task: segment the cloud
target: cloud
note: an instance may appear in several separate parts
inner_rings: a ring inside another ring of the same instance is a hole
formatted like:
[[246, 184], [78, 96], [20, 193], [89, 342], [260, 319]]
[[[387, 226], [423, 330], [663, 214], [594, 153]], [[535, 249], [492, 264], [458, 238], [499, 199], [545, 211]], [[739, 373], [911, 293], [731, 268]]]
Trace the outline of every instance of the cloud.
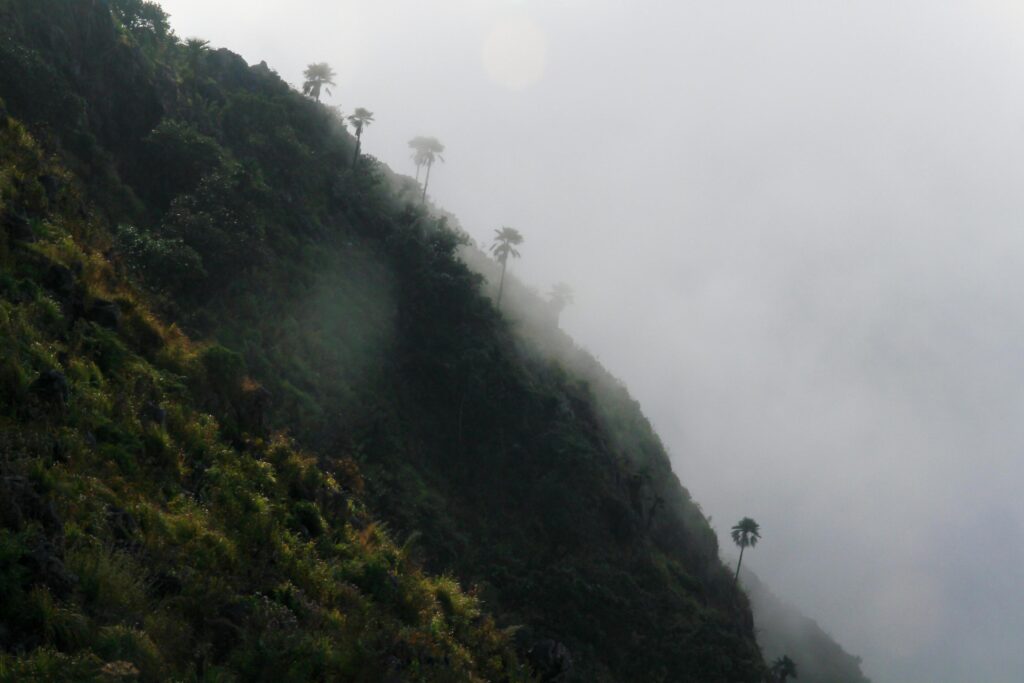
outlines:
[[543, 77], [546, 63], [546, 39], [542, 29], [527, 18], [516, 18], [501, 21], [489, 32], [484, 40], [482, 51], [482, 63], [489, 77], [498, 84], [513, 90], [520, 90], [536, 83]]

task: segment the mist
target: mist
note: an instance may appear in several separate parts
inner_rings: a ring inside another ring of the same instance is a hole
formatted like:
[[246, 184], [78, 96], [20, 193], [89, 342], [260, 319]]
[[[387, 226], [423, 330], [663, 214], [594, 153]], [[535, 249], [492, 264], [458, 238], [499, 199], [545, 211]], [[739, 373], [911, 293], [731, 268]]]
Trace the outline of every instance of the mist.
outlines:
[[1016, 681], [1024, 667], [1024, 600], [1016, 581], [1024, 555], [1024, 506], [1016, 488], [1024, 470], [1017, 453], [1024, 436], [1024, 319], [1019, 312], [1024, 266], [1024, 162], [1024, 10], [1010, 0], [882, 3], [810, 2], [759, 3], [465, 0], [367, 2], [162, 0], [180, 37], [198, 36], [267, 64], [296, 85], [307, 63], [328, 61], [340, 75], [329, 104], [372, 109], [377, 118], [362, 136], [363, 150], [411, 176], [409, 138], [436, 135], [446, 146], [446, 163], [435, 165], [428, 194], [483, 245], [501, 225], [515, 226], [527, 239], [510, 272], [541, 291], [562, 280], [575, 289], [575, 303], [562, 314], [562, 326], [627, 384], [661, 434], [680, 478], [713, 521], [727, 554], [731, 524], [748, 514], [761, 524], [764, 540], [743, 559], [771, 588], [828, 630], [876, 682]]

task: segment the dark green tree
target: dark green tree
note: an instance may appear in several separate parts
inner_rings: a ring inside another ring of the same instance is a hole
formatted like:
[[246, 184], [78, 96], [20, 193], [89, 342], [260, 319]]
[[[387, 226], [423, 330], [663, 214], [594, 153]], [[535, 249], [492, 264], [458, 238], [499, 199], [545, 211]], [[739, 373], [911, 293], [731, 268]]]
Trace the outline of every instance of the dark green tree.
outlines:
[[509, 257], [517, 258], [521, 255], [514, 247], [523, 243], [524, 239], [519, 231], [510, 227], [504, 226], [499, 230], [495, 231], [496, 236], [490, 250], [502, 267], [496, 304], [500, 308], [507, 262]]
[[731, 534], [733, 540], [741, 550], [734, 581], [734, 585], [738, 580], [739, 573], [744, 551], [747, 547], [755, 547], [760, 538], [760, 533], [759, 526], [756, 521], [749, 517], [745, 517], [732, 527]]
[[411, 140], [408, 144], [415, 151], [412, 157], [417, 167], [417, 181], [419, 177], [420, 170], [424, 165], [427, 170], [422, 192], [421, 201], [425, 201], [426, 194], [429, 183], [431, 168], [435, 161], [445, 162], [442, 154], [445, 148], [443, 144], [435, 138], [419, 136]]
[[785, 683], [790, 678], [794, 679], [798, 678], [797, 670], [795, 662], [787, 656], [783, 655], [775, 660], [769, 669], [773, 683]]
[[333, 94], [328, 86], [336, 86], [334, 79], [337, 75], [327, 63], [316, 63], [308, 66], [304, 73], [303, 93], [311, 97], [319, 103], [322, 89], [329, 95]]
[[209, 48], [209, 41], [197, 38], [188, 38], [185, 43], [186, 66], [189, 76], [194, 79], [199, 77], [200, 66], [204, 56]]
[[166, 118], [142, 140], [140, 155], [143, 170], [137, 181], [137, 192], [155, 203], [161, 211], [167, 209], [177, 196], [194, 191], [206, 175], [223, 165], [226, 153], [214, 139], [201, 133], [194, 127], [182, 121]]
[[356, 145], [352, 163], [354, 167], [358, 160], [361, 149], [361, 136], [365, 127], [368, 127], [374, 120], [374, 116], [372, 112], [362, 107], [357, 107], [353, 114], [348, 117], [348, 121], [352, 124], [355, 130], [356, 138]]
[[125, 28], [134, 33], [148, 32], [160, 38], [167, 36], [170, 32], [169, 23], [169, 15], [155, 2], [148, 0], [111, 0], [110, 6], [113, 13]]

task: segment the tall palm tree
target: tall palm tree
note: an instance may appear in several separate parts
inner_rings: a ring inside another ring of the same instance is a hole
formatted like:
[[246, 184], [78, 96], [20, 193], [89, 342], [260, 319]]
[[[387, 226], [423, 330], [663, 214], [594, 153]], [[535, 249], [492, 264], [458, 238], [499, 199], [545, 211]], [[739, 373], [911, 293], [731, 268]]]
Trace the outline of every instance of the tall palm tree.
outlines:
[[361, 148], [361, 137], [364, 127], [368, 127], [374, 120], [373, 113], [364, 108], [360, 107], [355, 109], [354, 113], [347, 118], [355, 129], [357, 142], [352, 163], [353, 167], [358, 160]]
[[746, 547], [755, 547], [760, 537], [760, 533], [759, 526], [756, 521], [749, 517], [745, 517], [732, 527], [731, 534], [733, 540], [741, 549], [734, 582], [734, 586], [738, 579], [739, 573], [744, 551]]
[[500, 308], [507, 262], [509, 257], [517, 258], [521, 255], [514, 247], [523, 243], [524, 239], [519, 231], [510, 227], [504, 226], [499, 230], [495, 230], [496, 236], [490, 250], [502, 267], [496, 306]]
[[332, 93], [328, 86], [335, 86], [333, 79], [337, 76], [328, 63], [316, 63], [310, 64], [304, 72], [305, 81], [303, 85], [303, 93], [318, 102], [320, 101], [321, 90], [325, 90], [329, 96]]
[[794, 661], [785, 655], [774, 661], [769, 670], [775, 683], [786, 683], [787, 679], [791, 677], [795, 679], [798, 678], [796, 665]]
[[441, 156], [445, 149], [444, 145], [434, 137], [428, 137], [418, 136], [408, 142], [410, 148], [414, 149], [413, 160], [417, 167], [417, 181], [419, 176], [420, 168], [426, 166], [426, 177], [423, 187], [421, 201], [425, 202], [425, 197], [429, 183], [431, 168], [435, 161], [445, 162], [443, 156]]
[[[418, 183], [422, 168], [427, 162], [427, 153], [422, 149], [417, 148], [411, 157], [416, 167], [416, 174], [415, 179]], [[414, 142], [410, 141], [410, 146], [412, 146]]]

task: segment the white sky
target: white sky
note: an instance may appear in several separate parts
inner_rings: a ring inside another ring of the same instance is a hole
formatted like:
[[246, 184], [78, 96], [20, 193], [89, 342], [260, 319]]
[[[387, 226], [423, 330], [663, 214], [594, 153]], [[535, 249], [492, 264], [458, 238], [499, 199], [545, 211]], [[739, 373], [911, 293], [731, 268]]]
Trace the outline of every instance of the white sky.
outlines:
[[725, 545], [729, 526], [745, 514], [761, 522], [765, 538], [747, 560], [770, 586], [814, 617], [849, 650], [862, 656], [875, 683], [1017, 682], [1024, 673], [1024, 504], [1020, 495], [1024, 416], [1024, 4], [1013, 0], [862, 0], [665, 0], [163, 0], [179, 36], [207, 38], [298, 83], [306, 63], [328, 60], [341, 75], [331, 103], [374, 110], [377, 120], [364, 134], [364, 151], [410, 174], [407, 140], [433, 134], [447, 144], [446, 164], [435, 168], [430, 194], [482, 242], [500, 225], [516, 226], [527, 238], [514, 270], [541, 290], [562, 279], [575, 288], [577, 303], [562, 316], [566, 328], [630, 386], [663, 436], [682, 480], [710, 515]]

